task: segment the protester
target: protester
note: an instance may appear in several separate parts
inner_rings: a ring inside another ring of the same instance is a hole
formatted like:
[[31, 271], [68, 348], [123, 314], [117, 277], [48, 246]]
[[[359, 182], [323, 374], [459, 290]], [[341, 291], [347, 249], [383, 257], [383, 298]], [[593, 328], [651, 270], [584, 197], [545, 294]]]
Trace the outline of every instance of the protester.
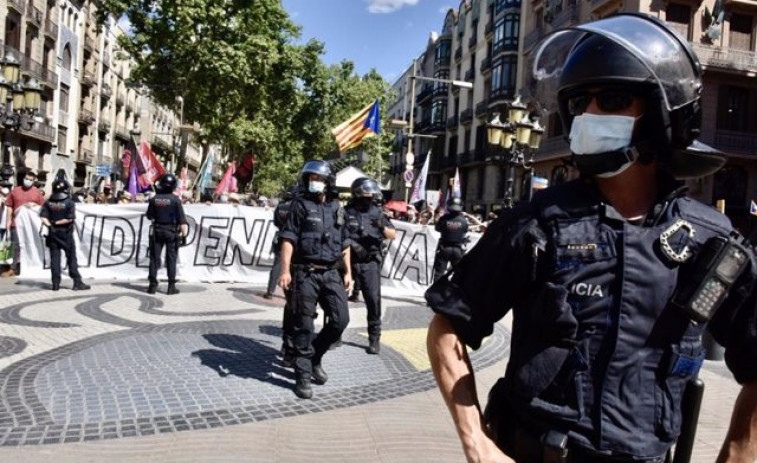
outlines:
[[20, 244], [16, 226], [15, 218], [21, 207], [33, 208], [44, 204], [44, 195], [35, 185], [37, 178], [36, 173], [30, 169], [25, 169], [22, 184], [13, 188], [6, 199], [5, 206], [5, 210], [8, 216], [7, 221], [10, 227], [13, 246], [13, 263], [7, 271], [3, 272], [2, 276], [7, 277], [18, 275], [20, 274]]

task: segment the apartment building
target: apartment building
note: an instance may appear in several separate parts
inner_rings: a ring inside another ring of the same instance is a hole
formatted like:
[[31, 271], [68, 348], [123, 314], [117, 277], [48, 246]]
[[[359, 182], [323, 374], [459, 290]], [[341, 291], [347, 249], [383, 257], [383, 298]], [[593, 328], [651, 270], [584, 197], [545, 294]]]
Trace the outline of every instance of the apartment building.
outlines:
[[[14, 113], [19, 115], [20, 123], [16, 130], [5, 128], [3, 132], [4, 148], [7, 152], [3, 167], [11, 166], [17, 173], [20, 167], [29, 167], [39, 171], [39, 181], [49, 190], [52, 178], [60, 169], [64, 170], [75, 188], [92, 187], [103, 181], [118, 184], [121, 180], [120, 162], [123, 151], [133, 141], [148, 140], [159, 157], [169, 159], [176, 150], [183, 107], [159, 108], [152, 102], [145, 90], [131, 85], [130, 74], [133, 63], [118, 46], [118, 37], [125, 33], [113, 19], [98, 29], [95, 18], [96, 5], [90, 1], [63, 0], [57, 3], [46, 0], [5, 0], [6, 10], [0, 2], [0, 12], [6, 11], [4, 20], [0, 22], [4, 60], [13, 59], [20, 63], [19, 91], [41, 86], [39, 114], [13, 104]], [[198, 169], [201, 157], [199, 145], [190, 138], [185, 150], [190, 168]], [[3, 106], [6, 116], [11, 106]]]
[[[433, 139], [416, 140], [416, 169], [421, 167], [427, 152], [431, 153], [429, 189], [445, 188], [456, 169], [460, 170], [466, 210], [484, 213], [497, 208], [503, 201], [505, 185], [505, 167], [493, 159], [486, 138], [486, 125], [496, 113], [507, 114], [508, 105], [518, 93], [528, 102], [528, 93], [524, 87], [525, 64], [538, 41], [554, 30], [621, 12], [644, 12], [664, 20], [689, 40], [700, 59], [703, 69], [704, 91], [702, 101], [704, 116], [700, 140], [727, 153], [727, 166], [713, 176], [688, 182], [692, 195], [707, 203], [724, 198], [727, 213], [741, 228], [748, 229], [749, 202], [757, 196], [757, 78], [756, 28], [757, 0], [746, 0], [641, 2], [637, 0], [522, 0], [465, 0], [446, 15], [440, 34], [432, 35], [418, 61], [419, 74], [428, 77], [463, 80], [473, 83], [473, 91], [437, 83], [417, 85], [415, 98], [410, 98], [407, 72], [394, 84], [400, 96], [391, 110], [392, 117], [408, 120], [410, 106], [415, 109], [415, 132], [437, 136]], [[576, 175], [563, 164], [569, 153], [557, 114], [548, 114], [539, 122], [546, 127], [545, 136], [535, 156], [534, 174], [555, 185]], [[407, 145], [405, 139], [398, 141], [392, 161], [391, 174], [400, 176], [404, 170], [404, 154]], [[525, 193], [530, 186], [520, 170], [516, 170], [515, 198]], [[395, 185], [405, 186], [399, 177]]]

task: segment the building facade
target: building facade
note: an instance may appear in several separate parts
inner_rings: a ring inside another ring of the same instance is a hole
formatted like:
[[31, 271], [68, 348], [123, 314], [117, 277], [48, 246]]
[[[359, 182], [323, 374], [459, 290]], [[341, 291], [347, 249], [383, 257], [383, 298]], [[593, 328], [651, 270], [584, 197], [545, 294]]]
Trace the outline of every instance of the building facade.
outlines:
[[[116, 189], [120, 184], [120, 162], [123, 151], [133, 141], [148, 140], [158, 155], [166, 159], [177, 150], [182, 113], [178, 108], [158, 108], [144, 90], [130, 85], [129, 78], [133, 62], [118, 46], [118, 37], [125, 33], [113, 19], [98, 29], [96, 22], [96, 5], [90, 1], [63, 0], [57, 3], [47, 0], [0, 0], [0, 12], [5, 12], [4, 19], [0, 21], [3, 57], [20, 62], [21, 88], [37, 84], [42, 88], [39, 116], [14, 106], [14, 111], [23, 115], [23, 124], [16, 130], [5, 128], [3, 135], [5, 157], [4, 166], [12, 166], [16, 173], [24, 166], [38, 171], [40, 183], [49, 191], [52, 178], [62, 169], [75, 188], [90, 188], [110, 182]], [[202, 154], [198, 144], [190, 136], [183, 148], [187, 156], [187, 166], [197, 172]]]
[[[399, 97], [390, 111], [392, 117], [409, 120], [409, 108], [414, 108], [415, 132], [437, 137], [415, 140], [415, 168], [420, 169], [427, 153], [431, 153], [428, 189], [446, 188], [451, 177], [459, 170], [466, 210], [482, 213], [497, 209], [504, 199], [506, 168], [491, 155], [499, 148], [487, 146], [486, 126], [496, 113], [506, 116], [509, 103], [519, 94], [528, 103], [528, 92], [524, 87], [526, 64], [535, 45], [551, 31], [607, 16], [617, 12], [644, 12], [664, 20], [687, 38], [698, 55], [703, 68], [704, 91], [702, 99], [703, 119], [700, 141], [726, 152], [728, 159], [726, 167], [711, 177], [688, 181], [691, 194], [708, 204], [724, 198], [727, 215], [745, 231], [749, 226], [749, 204], [757, 195], [757, 78], [756, 28], [757, 0], [639, 2], [635, 0], [522, 0], [466, 0], [447, 13], [440, 34], [433, 34], [417, 61], [419, 76], [463, 80], [473, 83], [472, 91], [434, 82], [423, 84], [416, 79], [416, 95], [411, 97], [409, 81], [412, 66], [395, 84]], [[543, 140], [534, 157], [534, 174], [552, 185], [574, 177], [577, 173], [563, 164], [570, 154], [557, 114], [545, 114], [540, 122], [546, 129]], [[407, 148], [406, 134], [399, 132], [390, 172], [395, 175], [395, 195], [403, 195], [404, 154]], [[531, 186], [522, 169], [517, 169], [514, 186], [516, 199], [526, 194]]]

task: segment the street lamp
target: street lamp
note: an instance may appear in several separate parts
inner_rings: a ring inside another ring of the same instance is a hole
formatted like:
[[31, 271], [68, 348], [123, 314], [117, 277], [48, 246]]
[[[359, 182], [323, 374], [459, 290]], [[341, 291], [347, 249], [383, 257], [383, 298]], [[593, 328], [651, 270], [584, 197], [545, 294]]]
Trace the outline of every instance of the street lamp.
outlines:
[[[493, 119], [487, 126], [487, 139], [489, 144], [493, 146], [501, 146], [504, 151], [502, 155], [497, 154], [491, 159], [504, 165], [506, 169], [506, 183], [504, 195], [504, 207], [509, 208], [513, 207], [513, 190], [515, 167], [523, 168], [529, 180], [532, 173], [533, 158], [538, 148], [544, 131], [537, 121], [531, 122], [526, 112], [527, 106], [520, 101], [520, 97], [516, 96], [515, 100], [509, 104], [507, 121], [501, 122], [499, 113], [494, 113]], [[531, 199], [531, 191], [529, 187], [528, 199]]]
[[[10, 131], [16, 132], [22, 129], [29, 130], [33, 128], [36, 123], [40, 123], [44, 120], [40, 113], [42, 88], [38, 81], [33, 77], [27, 81], [25, 86], [20, 85], [20, 65], [17, 59], [8, 52], [0, 61], [0, 122], [3, 128], [3, 142], [2, 169], [0, 169], [0, 183], [7, 185], [13, 176], [14, 171], [10, 161], [10, 156], [12, 144], [10, 140]], [[5, 100], [5, 105], [1, 104]]]
[[[407, 148], [405, 159], [406, 164], [405, 169], [406, 172], [412, 172], [415, 158], [412, 148], [414, 136], [435, 138], [435, 136], [422, 135], [414, 134], [414, 113], [416, 93], [416, 80], [429, 81], [429, 82], [442, 83], [462, 88], [469, 89], [473, 89], [473, 84], [469, 82], [465, 81], [426, 77], [417, 75], [417, 59], [413, 59], [412, 73], [410, 77], [411, 81], [411, 89], [410, 93], [411, 99], [411, 109], [408, 127]], [[412, 181], [405, 181], [405, 203], [409, 198], [409, 191], [412, 186]]]

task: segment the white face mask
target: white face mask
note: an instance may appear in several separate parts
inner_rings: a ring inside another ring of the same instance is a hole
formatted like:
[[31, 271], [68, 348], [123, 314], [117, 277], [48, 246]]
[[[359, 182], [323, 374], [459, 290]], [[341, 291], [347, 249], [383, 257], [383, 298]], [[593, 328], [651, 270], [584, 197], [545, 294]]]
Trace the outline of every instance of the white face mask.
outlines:
[[634, 126], [637, 119], [630, 116], [585, 114], [574, 117], [569, 137], [571, 152], [577, 155], [602, 153], [619, 150], [629, 147], [631, 142]]
[[26, 188], [30, 188], [32, 187], [34, 183], [33, 181], [28, 179], [24, 179], [23, 182], [23, 186]]
[[311, 180], [308, 184], [308, 191], [311, 193], [318, 194], [324, 192], [325, 188], [325, 182]]
[[8, 195], [9, 193], [9, 189], [4, 187], [1, 190], [0, 188], [0, 193], [2, 193], [4, 195]]

